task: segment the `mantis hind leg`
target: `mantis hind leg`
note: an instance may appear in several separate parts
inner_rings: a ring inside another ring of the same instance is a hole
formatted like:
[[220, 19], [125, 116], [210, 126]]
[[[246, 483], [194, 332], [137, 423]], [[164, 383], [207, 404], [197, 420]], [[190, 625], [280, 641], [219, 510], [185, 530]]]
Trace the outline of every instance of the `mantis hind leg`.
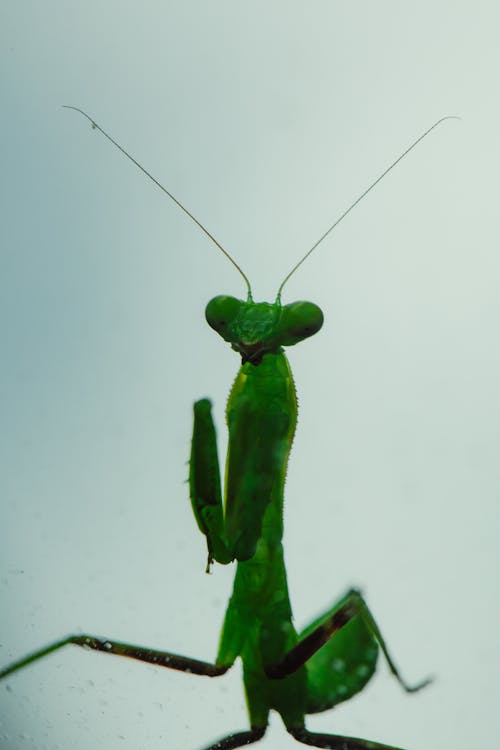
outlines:
[[288, 731], [297, 741], [307, 745], [328, 750], [402, 750], [399, 748], [367, 740], [338, 735], [311, 732], [304, 728], [294, 729], [289, 728]]
[[229, 735], [206, 748], [203, 750], [230, 750], [254, 743], [260, 740], [264, 735], [267, 727], [255, 727], [250, 730], [236, 733]]

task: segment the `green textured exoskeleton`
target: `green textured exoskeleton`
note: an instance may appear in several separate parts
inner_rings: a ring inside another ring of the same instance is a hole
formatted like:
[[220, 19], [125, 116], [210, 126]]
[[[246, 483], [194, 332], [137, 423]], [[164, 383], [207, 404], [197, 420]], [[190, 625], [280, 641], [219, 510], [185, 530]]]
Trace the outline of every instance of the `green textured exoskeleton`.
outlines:
[[192, 505], [199, 528], [207, 537], [208, 563], [238, 561], [233, 593], [227, 609], [216, 666], [227, 669], [241, 656], [252, 732], [229, 736], [213, 747], [237, 747], [259, 738], [266, 727], [270, 708], [279, 712], [288, 730], [299, 740], [325, 748], [381, 748], [385, 746], [348, 738], [310, 734], [304, 727], [304, 715], [325, 710], [361, 691], [374, 672], [380, 643], [395, 674], [396, 670], [388, 655], [379, 632], [359, 593], [353, 590], [301, 634], [294, 630], [283, 556], [283, 494], [287, 464], [297, 420], [297, 401], [292, 375], [283, 347], [293, 345], [316, 333], [324, 323], [321, 309], [311, 302], [296, 302], [288, 305], [247, 302], [220, 295], [207, 304], [206, 317], [210, 326], [241, 355], [242, 365], [231, 390], [226, 411], [229, 434], [224, 503], [222, 499], [219, 466], [210, 402], [205, 398], [194, 405], [194, 425], [190, 466], [190, 489]]
[[415, 145], [440, 123], [441, 119], [418, 138], [337, 220], [290, 271], [281, 284], [274, 304], [254, 303], [247, 277], [229, 254], [186, 208], [84, 112], [78, 110], [181, 208], [217, 246], [244, 277], [248, 292], [246, 302], [227, 295], [213, 298], [206, 307], [207, 323], [241, 356], [241, 365], [227, 403], [228, 448], [223, 496], [210, 401], [206, 399], [196, 402], [190, 464], [190, 494], [194, 517], [209, 546], [207, 569], [215, 562], [226, 564], [237, 561], [234, 589], [227, 608], [218, 653], [214, 664], [175, 654], [88, 635], [71, 635], [35, 652], [0, 671], [0, 680], [68, 644], [129, 658], [180, 671], [211, 677], [223, 675], [239, 656], [242, 660], [251, 729], [231, 734], [210, 745], [206, 750], [229, 750], [256, 742], [265, 734], [270, 710], [278, 711], [289, 733], [298, 741], [311, 746], [333, 750], [398, 750], [385, 744], [339, 735], [314, 733], [305, 728], [305, 715], [329, 709], [360, 691], [373, 675], [380, 649], [391, 671], [405, 690], [412, 693], [430, 682], [426, 680], [412, 687], [404, 683], [390, 655], [376, 623], [360, 593], [353, 589], [299, 634], [294, 630], [282, 548], [284, 487], [287, 465], [297, 420], [297, 400], [291, 371], [283, 348], [296, 344], [318, 332], [323, 323], [323, 314], [316, 305], [307, 301], [281, 305], [281, 290], [290, 276], [342, 219]]
[[[190, 486], [193, 509], [201, 531], [206, 534], [209, 548], [209, 563], [214, 559], [222, 564], [232, 560], [244, 561], [253, 558], [265, 524], [267, 534], [280, 541], [282, 533], [281, 520], [284, 483], [287, 463], [296, 423], [297, 403], [292, 375], [282, 347], [295, 344], [318, 331], [323, 323], [322, 311], [313, 303], [299, 302], [284, 306], [241, 301], [233, 297], [219, 296], [207, 304], [206, 317], [210, 326], [242, 356], [242, 366], [231, 391], [227, 406], [227, 421], [229, 433], [224, 512], [222, 510], [218, 462], [209, 402], [203, 399], [194, 406], [194, 430], [190, 468]], [[265, 523], [266, 512], [271, 505], [278, 509], [279, 522]]]

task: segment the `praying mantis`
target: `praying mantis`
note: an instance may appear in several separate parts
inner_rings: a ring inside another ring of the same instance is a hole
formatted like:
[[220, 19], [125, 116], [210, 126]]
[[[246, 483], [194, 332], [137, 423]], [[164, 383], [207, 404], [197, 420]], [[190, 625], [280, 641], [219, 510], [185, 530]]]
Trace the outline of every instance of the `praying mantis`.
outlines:
[[230, 392], [226, 413], [229, 434], [224, 489], [222, 494], [215, 428], [208, 398], [194, 403], [194, 421], [189, 468], [189, 489], [194, 518], [207, 543], [207, 573], [215, 562], [224, 565], [237, 561], [234, 588], [226, 612], [216, 659], [214, 663], [87, 634], [70, 635], [46, 646], [0, 670], [1, 680], [69, 644], [192, 674], [210, 677], [223, 676], [240, 656], [242, 662], [250, 729], [231, 733], [208, 746], [205, 750], [229, 750], [258, 742], [265, 734], [271, 709], [279, 713], [289, 734], [301, 744], [333, 750], [399, 750], [392, 746], [364, 739], [309, 731], [305, 725], [305, 715], [327, 710], [360, 692], [373, 676], [380, 651], [402, 689], [412, 694], [429, 684], [430, 678], [411, 686], [403, 679], [392, 658], [380, 630], [360, 591], [352, 589], [298, 635], [293, 625], [282, 546], [284, 487], [288, 460], [297, 421], [297, 401], [291, 370], [282, 347], [292, 346], [315, 334], [323, 325], [323, 314], [318, 306], [305, 300], [281, 305], [282, 290], [291, 276], [345, 217], [420, 141], [449, 117], [441, 118], [413, 142], [339, 217], [288, 273], [279, 287], [274, 304], [253, 301], [250, 282], [235, 260], [197, 219], [172, 194], [82, 109], [67, 107], [80, 113], [188, 215], [234, 266], [244, 280], [247, 290], [246, 301], [225, 295], [217, 296], [206, 305], [206, 321], [241, 358], [241, 366]]

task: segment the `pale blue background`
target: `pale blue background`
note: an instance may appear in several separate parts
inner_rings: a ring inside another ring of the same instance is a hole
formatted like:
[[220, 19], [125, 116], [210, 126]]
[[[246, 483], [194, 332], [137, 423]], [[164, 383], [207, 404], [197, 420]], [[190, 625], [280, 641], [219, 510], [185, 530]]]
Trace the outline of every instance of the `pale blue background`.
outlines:
[[[219, 426], [238, 358], [205, 326], [203, 306], [214, 293], [245, 293], [234, 270], [193, 224], [82, 119], [59, 105], [74, 104], [87, 110], [155, 173], [234, 254], [253, 281], [256, 299], [272, 298], [285, 273], [353, 199], [418, 135], [443, 114], [461, 114], [463, 121], [444, 124], [368, 197], [290, 282], [284, 299], [311, 298], [326, 312], [323, 332], [290, 353], [300, 399], [299, 425], [287, 482], [285, 547], [297, 624], [301, 626], [351, 584], [361, 584], [407, 679], [437, 674], [436, 685], [414, 698], [403, 694], [384, 668], [360, 698], [309, 721], [310, 728], [358, 735], [415, 750], [467, 750], [495, 745], [500, 734], [498, 707], [499, 349], [499, 14], [497, 2], [234, 2], [19, 1], [4, 4], [0, 15], [2, 236], [0, 261], [1, 381], [1, 663], [68, 633], [81, 630], [212, 659], [234, 570], [226, 568], [204, 575], [205, 549], [191, 516], [185, 484], [193, 399], [212, 395]], [[247, 723], [238, 667], [222, 680], [204, 680], [68, 648], [0, 685], [0, 747], [8, 749], [196, 750]], [[261, 749], [299, 748], [275, 718]]]

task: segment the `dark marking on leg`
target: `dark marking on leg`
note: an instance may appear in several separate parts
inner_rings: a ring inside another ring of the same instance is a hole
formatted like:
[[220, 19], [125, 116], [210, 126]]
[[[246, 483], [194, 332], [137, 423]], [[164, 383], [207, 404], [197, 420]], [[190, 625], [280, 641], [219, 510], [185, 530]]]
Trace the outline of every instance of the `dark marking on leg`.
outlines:
[[264, 736], [267, 727], [255, 727], [250, 730], [229, 735], [206, 748], [203, 750], [233, 750], [242, 746], [252, 744], [260, 740]]
[[220, 676], [227, 672], [231, 665], [218, 665], [167, 652], [105, 639], [101, 639], [87, 635], [71, 636], [68, 642], [86, 649], [100, 651], [106, 653], [130, 658], [157, 666], [176, 670], [203, 676], [214, 677]]
[[265, 671], [268, 678], [273, 679], [282, 679], [298, 669], [332, 637], [337, 632], [354, 617], [359, 614], [360, 611], [354, 603], [349, 601], [311, 633], [302, 640], [287, 653], [281, 661], [276, 664], [266, 667]]
[[402, 750], [400, 748], [366, 740], [357, 738], [338, 735], [311, 732], [304, 728], [288, 728], [288, 732], [299, 742], [311, 746], [325, 750]]

